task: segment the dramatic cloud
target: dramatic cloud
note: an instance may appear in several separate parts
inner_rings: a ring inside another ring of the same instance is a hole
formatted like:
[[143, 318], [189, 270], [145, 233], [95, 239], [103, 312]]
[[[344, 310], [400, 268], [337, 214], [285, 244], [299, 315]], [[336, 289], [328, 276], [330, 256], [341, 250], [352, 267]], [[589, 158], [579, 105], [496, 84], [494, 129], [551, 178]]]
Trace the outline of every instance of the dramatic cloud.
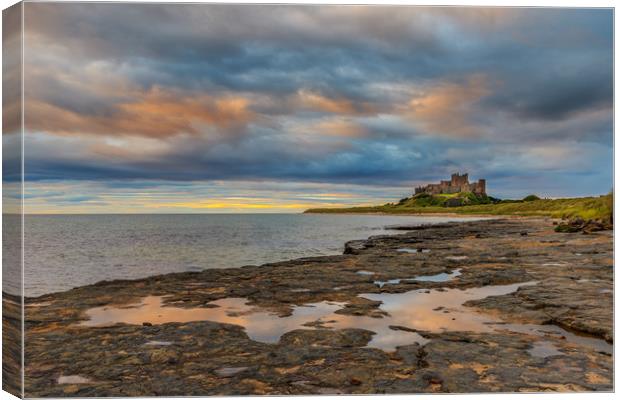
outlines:
[[300, 90], [298, 93], [298, 105], [301, 110], [307, 109], [311, 110], [320, 111], [337, 114], [373, 114], [377, 112], [373, 105], [366, 102], [355, 102], [349, 99], [343, 97], [339, 98], [331, 98], [305, 90]]
[[[240, 207], [248, 202], [234, 200], [245, 192], [240, 182], [272, 182], [329, 186], [306, 199], [291, 199], [281, 210], [323, 201], [330, 192], [351, 204], [386, 200], [375, 193], [359, 196], [364, 185], [381, 188], [397, 197], [407, 195], [412, 185], [438, 179], [458, 170], [489, 179], [490, 192], [499, 196], [518, 196], [532, 191], [551, 196], [598, 194], [611, 189], [613, 73], [612, 33], [613, 15], [610, 9], [479, 8], [368, 6], [276, 6], [181, 4], [92, 4], [26, 3], [25, 8], [25, 76], [26, 174], [32, 188], [53, 184], [99, 188], [91, 194], [49, 197], [50, 203], [96, 208], [115, 201], [101, 198], [107, 182], [142, 184], [155, 181], [160, 185], [189, 185], [194, 188], [214, 181], [227, 183], [238, 192], [228, 194], [227, 201]], [[225, 201], [189, 197], [176, 201], [180, 209], [224, 210]], [[253, 197], [258, 209], [283, 193], [276, 191]], [[6, 113], [5, 124], [15, 126], [18, 113]]]
[[474, 107], [482, 98], [490, 93], [487, 82], [484, 76], [472, 76], [462, 83], [440, 83], [430, 88], [419, 96], [415, 97], [409, 104], [412, 120], [420, 123], [429, 134], [442, 134], [460, 136], [472, 136], [480, 133], [479, 128], [471, 121], [476, 115]]

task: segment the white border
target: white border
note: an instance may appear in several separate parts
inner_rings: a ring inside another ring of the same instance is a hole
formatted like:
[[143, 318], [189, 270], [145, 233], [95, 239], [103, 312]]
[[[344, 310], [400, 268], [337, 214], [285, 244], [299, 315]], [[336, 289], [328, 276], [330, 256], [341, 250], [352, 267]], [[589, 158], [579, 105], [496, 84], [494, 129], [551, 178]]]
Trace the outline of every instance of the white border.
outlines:
[[[356, 0], [316, 0], [264, 1], [256, 0], [234, 1], [227, 0], [202, 2], [174, 0], [165, 1], [133, 0], [134, 3], [219, 3], [242, 4], [316, 4], [327, 5], [334, 4], [375, 5], [407, 5], [430, 6], [475, 6], [498, 7], [544, 7], [589, 8], [597, 7], [614, 8], [615, 2], [607, 0], [591, 0], [587, 1], [579, 0], [536, 0], [508, 1], [478, 0], [474, 2], [465, 0], [433, 1], [390, 0], [383, 2], [379, 0], [372, 1]], [[566, 394], [550, 393], [548, 394], [479, 394], [457, 395], [431, 395], [427, 394], [413, 395], [390, 395], [390, 399], [398, 400], [411, 399], [427, 399], [450, 396], [459, 399], [474, 400], [482, 398], [491, 400], [509, 397], [522, 399], [539, 398], [546, 400], [559, 399], [580, 399], [586, 396], [593, 399], [614, 398], [616, 394], [610, 393], [572, 393]], [[618, 187], [619, 166], [616, 160], [615, 121], [619, 113], [618, 109], [614, 106], [614, 188]], [[24, 100], [23, 91], [24, 87], [23, 62], [22, 63], [22, 173], [24, 169], [24, 138], [23, 134], [24, 120]], [[615, 50], [619, 35], [614, 26], [614, 105], [616, 104], [617, 95], [615, 75], [617, 71], [616, 54]], [[614, 239], [614, 266], [619, 265], [618, 242]], [[0, 5], [3, 10], [17, 2], [12, 0], [0, 0]], [[24, 181], [22, 174], [22, 243], [24, 239], [23, 223], [24, 197], [23, 199]], [[614, 304], [618, 304], [619, 295], [616, 289], [617, 277], [614, 273]], [[355, 396], [320, 396], [320, 399], [332, 400], [344, 398], [351, 398]], [[614, 382], [619, 383], [618, 363], [614, 359]], [[285, 398], [304, 399], [317, 398], [317, 396], [280, 396]], [[614, 214], [617, 215], [620, 203], [616, 195], [614, 201]], [[23, 25], [24, 7], [22, 7], [22, 61], [24, 53], [23, 42], [24, 42]], [[15, 398], [5, 392], [0, 392], [0, 400]], [[265, 396], [243, 396], [243, 399], [254, 400], [265, 398]], [[614, 333], [618, 331], [618, 320], [614, 311]], [[368, 395], [363, 398], [379, 398], [385, 396], [375, 395]], [[115, 1], [99, 1], [83, 0], [79, 2], [111, 2]], [[22, 245], [21, 256], [23, 266], [24, 252], [24, 246]], [[22, 381], [23, 379], [23, 346], [22, 346]], [[22, 330], [23, 326], [24, 309], [22, 304]], [[22, 267], [22, 294], [24, 284]], [[45, 2], [43, 1], [29, 0], [28, 2]], [[181, 396], [173, 399], [186, 399]], [[22, 333], [22, 345], [25, 338]], [[223, 397], [205, 397], [206, 399]], [[0, 174], [2, 168], [0, 163]]]

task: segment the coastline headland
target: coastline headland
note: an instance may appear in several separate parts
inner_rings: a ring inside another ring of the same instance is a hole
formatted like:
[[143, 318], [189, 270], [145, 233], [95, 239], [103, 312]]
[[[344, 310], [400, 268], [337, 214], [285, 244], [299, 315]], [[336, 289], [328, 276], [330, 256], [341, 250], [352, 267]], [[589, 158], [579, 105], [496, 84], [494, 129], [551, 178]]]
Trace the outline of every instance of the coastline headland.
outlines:
[[613, 360], [611, 356], [613, 280], [612, 231], [602, 231], [591, 234], [554, 232], [553, 221], [546, 219], [496, 219], [415, 227], [399, 227], [399, 234], [379, 236], [347, 243], [342, 255], [306, 258], [265, 265], [162, 275], [138, 280], [107, 281], [26, 300], [26, 393], [27, 397], [282, 394], [558, 391], [612, 391]]
[[[532, 195], [520, 200], [498, 200], [486, 196], [482, 197], [469, 192], [460, 192], [450, 195], [433, 195], [423, 192], [408, 198], [403, 198], [397, 203], [391, 203], [375, 206], [361, 206], [342, 208], [321, 208], [307, 209], [304, 213], [339, 214], [348, 214], [352, 213], [369, 214], [420, 215], [438, 214], [506, 217], [511, 216], [538, 217], [546, 217], [562, 219], [574, 219], [579, 218], [613, 224], [613, 192], [606, 195], [576, 198], [542, 199]], [[453, 206], [456, 199], [459, 204]]]

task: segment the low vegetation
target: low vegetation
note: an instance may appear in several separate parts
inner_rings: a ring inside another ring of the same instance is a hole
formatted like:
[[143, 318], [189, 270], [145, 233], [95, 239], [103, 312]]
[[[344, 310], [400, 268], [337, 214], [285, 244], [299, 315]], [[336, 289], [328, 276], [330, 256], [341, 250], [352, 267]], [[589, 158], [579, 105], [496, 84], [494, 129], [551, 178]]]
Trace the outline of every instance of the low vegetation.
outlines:
[[497, 200], [485, 195], [479, 195], [469, 192], [458, 192], [460, 193], [448, 194], [441, 194], [433, 195], [426, 193], [422, 193], [415, 195], [410, 198], [401, 199], [401, 201], [397, 205], [405, 207], [427, 207], [431, 206], [448, 207], [455, 207], [467, 205], [473, 205], [490, 204]]
[[[593, 197], [554, 199], [542, 199], [534, 195], [528, 196], [521, 200], [501, 200], [486, 196], [477, 196], [472, 193], [459, 193], [452, 195], [419, 195], [403, 199], [396, 204], [392, 203], [378, 206], [343, 208], [327, 208], [306, 210], [306, 213], [374, 213], [397, 214], [410, 214], [445, 213], [483, 215], [547, 216], [557, 218], [578, 218], [611, 221], [613, 211], [613, 197], [612, 193], [603, 196]], [[450, 207], [448, 201], [455, 198], [463, 200], [463, 205]]]

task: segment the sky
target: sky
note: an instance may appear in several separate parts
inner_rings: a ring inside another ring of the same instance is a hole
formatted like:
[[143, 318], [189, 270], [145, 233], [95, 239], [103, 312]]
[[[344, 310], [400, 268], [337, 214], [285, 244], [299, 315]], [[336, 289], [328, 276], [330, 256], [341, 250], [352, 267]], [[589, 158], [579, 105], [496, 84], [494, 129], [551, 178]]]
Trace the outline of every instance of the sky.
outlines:
[[[608, 9], [493, 8], [353, 6], [275, 6], [175, 4], [90, 4], [26, 3], [24, 20], [25, 154], [25, 211], [30, 213], [187, 212], [300, 212], [307, 208], [381, 204], [411, 195], [415, 186], [448, 178], [453, 172], [469, 172], [471, 179], [486, 178], [489, 195], [515, 199], [533, 193], [546, 197], [600, 195], [612, 190], [613, 138], [613, 98], [612, 11]], [[5, 128], [4, 145], [19, 142], [19, 135]], [[19, 176], [7, 168], [5, 159], [6, 185], [16, 185]]]

